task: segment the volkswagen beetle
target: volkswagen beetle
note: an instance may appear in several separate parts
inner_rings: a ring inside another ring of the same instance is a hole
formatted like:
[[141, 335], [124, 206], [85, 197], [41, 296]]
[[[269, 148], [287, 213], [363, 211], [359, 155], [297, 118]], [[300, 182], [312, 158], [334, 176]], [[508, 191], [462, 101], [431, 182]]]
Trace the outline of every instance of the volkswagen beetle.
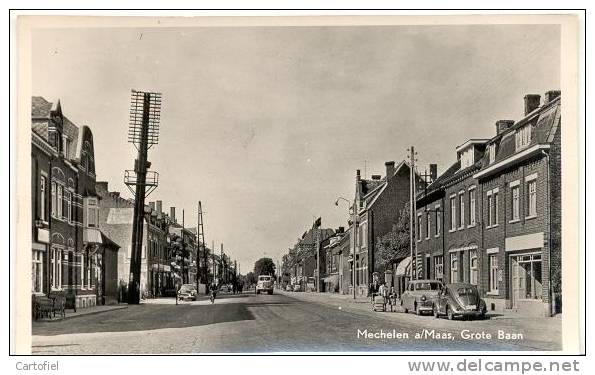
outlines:
[[476, 286], [468, 283], [456, 283], [452, 284], [446, 284], [436, 300], [433, 309], [434, 316], [437, 318], [446, 315], [450, 321], [456, 317], [471, 318], [477, 318], [484, 319], [486, 315], [487, 311], [486, 305], [484, 300], [480, 298], [479, 293]]
[[432, 314], [434, 303], [439, 293], [442, 288], [442, 283], [438, 280], [429, 280], [414, 280], [409, 283], [406, 290], [403, 293], [401, 297], [401, 305], [406, 313], [413, 310], [418, 315], [420, 315], [425, 312]]

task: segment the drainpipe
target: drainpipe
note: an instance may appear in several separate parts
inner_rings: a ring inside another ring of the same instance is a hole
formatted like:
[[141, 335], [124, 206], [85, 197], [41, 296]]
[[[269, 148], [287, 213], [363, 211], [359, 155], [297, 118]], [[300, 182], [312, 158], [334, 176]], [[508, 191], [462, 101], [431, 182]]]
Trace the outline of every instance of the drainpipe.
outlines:
[[552, 223], [551, 225], [552, 219], [550, 203], [550, 155], [542, 149], [542, 153], [545, 157], [547, 161], [546, 164], [546, 195], [547, 205], [546, 205], [548, 213], [547, 217], [548, 217], [548, 278], [549, 283], [548, 290], [548, 297], [549, 301], [548, 306], [548, 316], [552, 316], [554, 312], [552, 308], [553, 306], [553, 302], [552, 298], [554, 294], [552, 289], [551, 272], [551, 251]]

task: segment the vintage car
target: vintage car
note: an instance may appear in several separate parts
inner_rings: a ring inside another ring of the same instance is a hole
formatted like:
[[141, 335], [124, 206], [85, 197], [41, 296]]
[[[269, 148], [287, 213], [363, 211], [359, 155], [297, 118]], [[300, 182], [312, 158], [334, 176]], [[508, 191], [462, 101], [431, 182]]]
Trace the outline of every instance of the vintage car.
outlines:
[[438, 280], [423, 279], [421, 280], [416, 280], [410, 281], [406, 289], [401, 296], [401, 305], [405, 312], [414, 311], [418, 316], [425, 312], [432, 314], [434, 303], [444, 284]]
[[455, 283], [453, 284], [446, 284], [442, 291], [439, 295], [434, 305], [433, 312], [436, 318], [446, 315], [449, 320], [459, 317], [467, 318], [471, 317], [484, 319], [487, 311], [486, 305], [484, 300], [480, 298], [476, 285], [465, 283]]
[[301, 290], [301, 286], [299, 284], [295, 284], [293, 288], [293, 291], [296, 292], [300, 292]]
[[196, 285], [192, 284], [183, 284], [178, 292], [178, 299], [182, 301], [190, 300], [192, 301], [196, 301], [198, 292], [197, 291]]
[[287, 284], [286, 289], [284, 290], [288, 291], [292, 291], [293, 289], [292, 285], [291, 284]]

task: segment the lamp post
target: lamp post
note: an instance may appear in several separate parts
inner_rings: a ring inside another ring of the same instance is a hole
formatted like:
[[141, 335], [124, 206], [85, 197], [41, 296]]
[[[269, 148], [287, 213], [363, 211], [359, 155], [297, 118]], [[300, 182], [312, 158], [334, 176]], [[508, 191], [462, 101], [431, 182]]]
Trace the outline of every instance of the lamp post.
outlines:
[[352, 246], [353, 251], [352, 258], [352, 280], [353, 298], [356, 299], [356, 285], [355, 287], [356, 279], [356, 256], [357, 234], [357, 203], [355, 197], [353, 201], [353, 205], [348, 199], [342, 197], [338, 197], [335, 202], [336, 207], [341, 199], [351, 205], [352, 204], [351, 208], [352, 212], [352, 223], [353, 231], [352, 235], [353, 241], [352, 239], [353, 248]]

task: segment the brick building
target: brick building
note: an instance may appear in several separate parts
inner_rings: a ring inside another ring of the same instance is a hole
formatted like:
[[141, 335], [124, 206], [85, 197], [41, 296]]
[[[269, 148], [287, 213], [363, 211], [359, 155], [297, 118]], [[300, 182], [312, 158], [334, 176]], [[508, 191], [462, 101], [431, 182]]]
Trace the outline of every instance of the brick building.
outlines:
[[67, 295], [67, 306], [80, 308], [105, 303], [105, 278], [112, 273], [105, 268], [113, 264], [102, 260], [106, 250], [113, 252], [118, 250], [109, 239], [100, 233], [98, 226], [98, 197], [95, 191], [95, 163], [92, 131], [86, 126], [78, 127], [63, 114], [60, 101], [51, 102], [35, 95], [32, 99], [31, 117], [32, 123], [32, 227], [33, 231], [32, 252], [32, 291], [33, 295], [63, 294]]
[[[141, 257], [141, 292], [143, 296], [160, 296], [168, 286], [173, 288], [169, 249], [167, 245], [168, 229], [170, 218], [162, 212], [162, 201], [157, 201], [145, 206], [145, 220], [143, 228], [143, 245]], [[118, 257], [117, 277], [119, 286], [122, 294], [128, 283], [130, 272], [130, 265], [133, 217], [134, 213], [134, 201], [121, 197], [119, 192], [109, 192], [107, 182], [97, 182], [97, 192], [100, 198], [99, 207], [99, 228], [121, 247]]]
[[[372, 279], [372, 273], [376, 271], [381, 272], [385, 271], [374, 257], [377, 239], [391, 231], [392, 227], [396, 224], [402, 210], [410, 200], [409, 193], [410, 167], [408, 163], [404, 161], [400, 162], [396, 167], [394, 161], [385, 162], [386, 174], [384, 178], [379, 175], [373, 175], [370, 180], [361, 178], [360, 171], [356, 171], [356, 199], [358, 207], [358, 213], [356, 255], [356, 276], [357, 294], [366, 295], [368, 291], [368, 286]], [[416, 172], [417, 189], [423, 189], [425, 182]], [[408, 254], [403, 254], [404, 259]]]
[[560, 294], [561, 254], [560, 171], [561, 167], [560, 118], [560, 91], [549, 91], [542, 106], [539, 95], [526, 95], [525, 100], [525, 115], [520, 121], [502, 120], [496, 122], [496, 135], [490, 139], [469, 141], [457, 148], [457, 161], [422, 193], [417, 197], [417, 251], [423, 277], [442, 279], [446, 282], [469, 282], [477, 285], [490, 310], [501, 311], [510, 308], [528, 315], [549, 315], [560, 308], [553, 297]]

